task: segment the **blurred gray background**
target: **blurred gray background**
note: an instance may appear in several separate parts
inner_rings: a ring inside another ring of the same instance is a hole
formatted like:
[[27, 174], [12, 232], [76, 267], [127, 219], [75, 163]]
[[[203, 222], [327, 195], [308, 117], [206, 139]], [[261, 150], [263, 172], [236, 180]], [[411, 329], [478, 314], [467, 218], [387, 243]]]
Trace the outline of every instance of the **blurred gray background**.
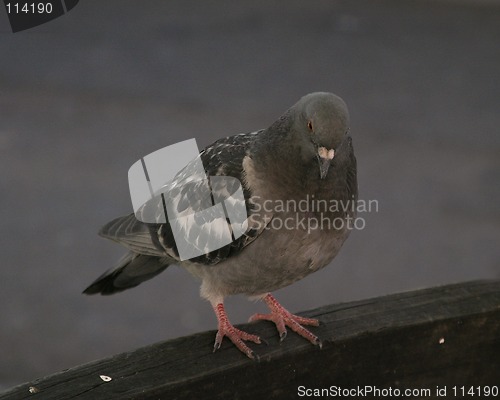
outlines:
[[[171, 338], [217, 327], [210, 305], [198, 298], [198, 283], [177, 266], [137, 288], [111, 297], [86, 297], [79, 293], [123, 254], [121, 247], [96, 236], [99, 228], [110, 219], [131, 212], [127, 178], [128, 168], [140, 157], [175, 142], [194, 137], [202, 147], [221, 137], [266, 127], [301, 96], [312, 91], [332, 91], [343, 97], [350, 106], [354, 144], [358, 161], [360, 198], [379, 200], [379, 212], [365, 213], [366, 229], [354, 232], [331, 266], [275, 294], [293, 312], [334, 303], [474, 279], [499, 278], [500, 182], [500, 7], [498, 1], [362, 1], [211, 1], [109, 1], [85, 0], [65, 16], [37, 28], [12, 35], [5, 12], [0, 10], [0, 318], [0, 389], [82, 363]], [[226, 301], [232, 322], [240, 323], [265, 306], [237, 297]]]

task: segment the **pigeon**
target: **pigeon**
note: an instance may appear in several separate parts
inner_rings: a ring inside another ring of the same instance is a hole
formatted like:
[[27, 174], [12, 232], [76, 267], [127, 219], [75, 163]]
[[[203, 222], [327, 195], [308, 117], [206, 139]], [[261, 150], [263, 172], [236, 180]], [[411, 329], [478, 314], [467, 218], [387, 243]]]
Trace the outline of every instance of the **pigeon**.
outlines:
[[[266, 320], [275, 323], [281, 341], [287, 336], [287, 327], [312, 343], [321, 347], [321, 340], [304, 326], [319, 326], [319, 320], [295, 315], [282, 306], [271, 293], [297, 281], [329, 264], [337, 254], [352, 230], [349, 222], [355, 218], [358, 193], [356, 160], [353, 149], [348, 109], [344, 101], [335, 94], [324, 92], [316, 92], [304, 96], [266, 129], [227, 137], [214, 142], [199, 153], [206, 175], [213, 177], [231, 177], [241, 184], [246, 215], [244, 232], [230, 243], [187, 260], [182, 260], [173, 233], [171, 222], [146, 223], [140, 221], [135, 213], [115, 219], [104, 226], [98, 234], [126, 247], [129, 251], [114, 268], [105, 272], [82, 293], [108, 295], [134, 287], [158, 274], [174, 263], [179, 265], [201, 281], [200, 296], [211, 303], [218, 322], [214, 351], [220, 348], [223, 338], [227, 337], [238, 349], [251, 359], [259, 358], [245, 342], [262, 343], [259, 336], [242, 331], [232, 325], [224, 308], [224, 298], [241, 293], [252, 299], [263, 300], [269, 308], [269, 314], [254, 314], [249, 321]], [[185, 191], [180, 183], [189, 182], [189, 164], [174, 177], [173, 190], [165, 192], [165, 197], [174, 198], [179, 209], [191, 208], [196, 185]], [[211, 225], [209, 235], [218, 235], [217, 228]]]

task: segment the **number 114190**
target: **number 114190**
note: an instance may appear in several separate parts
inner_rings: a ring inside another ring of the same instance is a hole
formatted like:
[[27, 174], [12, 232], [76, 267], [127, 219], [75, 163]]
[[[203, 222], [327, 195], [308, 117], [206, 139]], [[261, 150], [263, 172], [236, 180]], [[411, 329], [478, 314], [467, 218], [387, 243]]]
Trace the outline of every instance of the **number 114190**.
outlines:
[[474, 396], [481, 397], [497, 397], [499, 394], [499, 386], [469, 386], [471, 387], [464, 386], [453, 386], [452, 389], [454, 397], [476, 397]]
[[29, 14], [49, 14], [53, 12], [53, 7], [51, 3], [36, 2], [32, 2], [18, 3], [8, 2], [6, 4], [7, 12], [10, 14], [22, 14], [20, 13]]

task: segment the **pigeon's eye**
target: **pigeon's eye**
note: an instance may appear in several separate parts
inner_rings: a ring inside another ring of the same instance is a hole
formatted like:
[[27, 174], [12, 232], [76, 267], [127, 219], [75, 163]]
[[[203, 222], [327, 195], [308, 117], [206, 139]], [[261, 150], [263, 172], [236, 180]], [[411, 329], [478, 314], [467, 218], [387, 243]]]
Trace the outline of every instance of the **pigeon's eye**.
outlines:
[[310, 122], [309, 120], [307, 125], [310, 131], [313, 131], [313, 126], [311, 120]]

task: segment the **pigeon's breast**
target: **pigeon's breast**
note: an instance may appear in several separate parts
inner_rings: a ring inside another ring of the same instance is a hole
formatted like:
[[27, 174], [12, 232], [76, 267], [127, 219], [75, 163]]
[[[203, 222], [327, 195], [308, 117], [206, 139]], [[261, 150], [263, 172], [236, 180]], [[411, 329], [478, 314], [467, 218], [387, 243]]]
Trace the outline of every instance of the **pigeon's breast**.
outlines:
[[223, 296], [238, 294], [256, 295], [273, 291], [291, 284], [320, 269], [329, 264], [339, 251], [343, 243], [347, 238], [350, 231], [327, 229], [316, 224], [313, 219], [308, 220], [308, 215], [299, 213], [284, 213], [275, 216], [259, 237], [239, 254], [213, 266], [186, 265], [188, 270], [203, 281], [202, 292]]

